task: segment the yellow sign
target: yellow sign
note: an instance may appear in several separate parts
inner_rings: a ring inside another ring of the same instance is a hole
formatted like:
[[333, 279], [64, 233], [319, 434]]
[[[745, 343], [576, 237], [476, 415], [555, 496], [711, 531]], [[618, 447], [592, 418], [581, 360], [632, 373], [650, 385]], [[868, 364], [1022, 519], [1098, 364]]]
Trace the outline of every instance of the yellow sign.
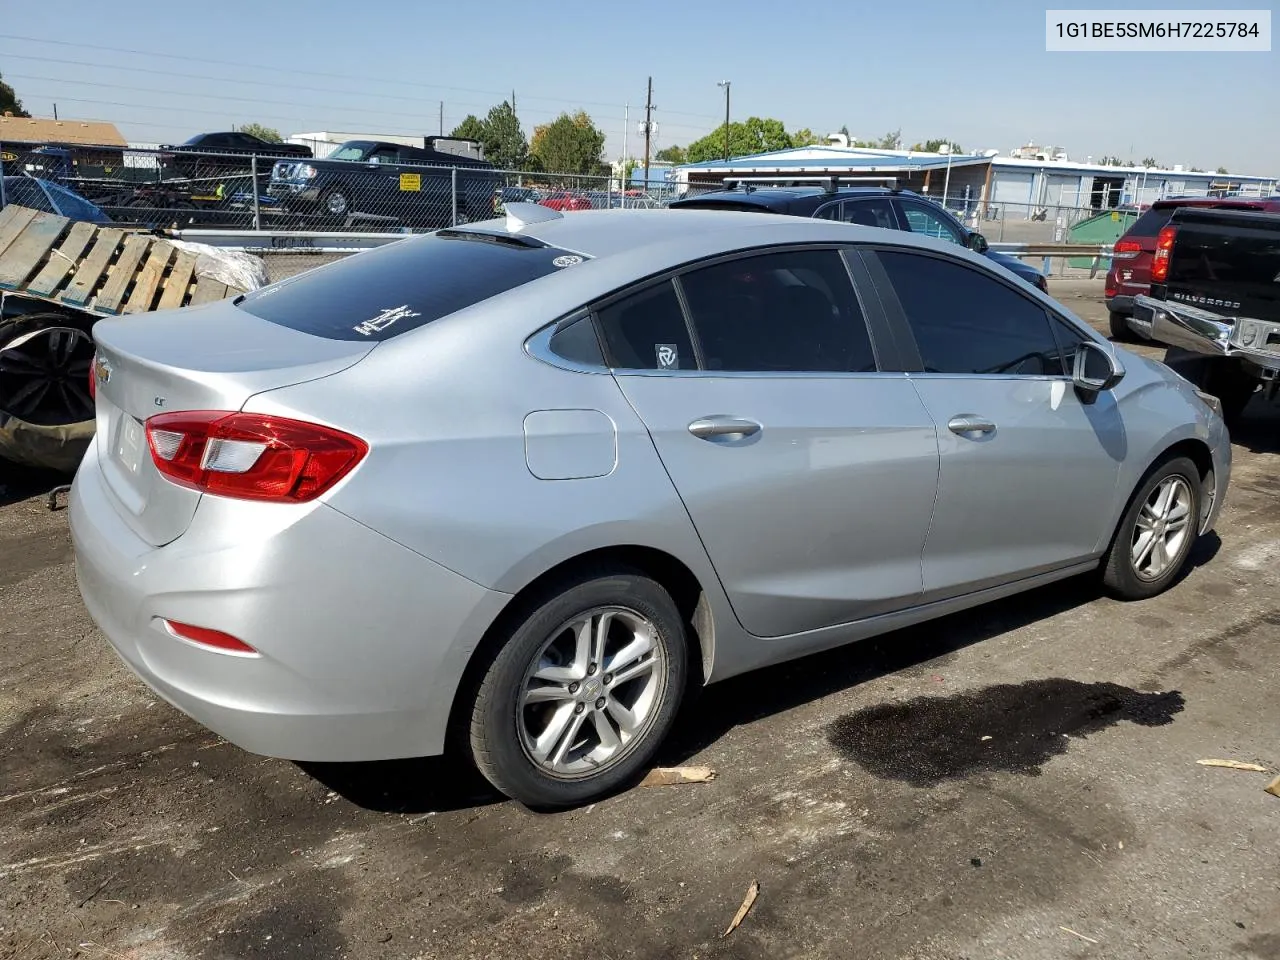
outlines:
[[401, 173], [399, 179], [400, 191], [421, 191], [421, 175], [416, 173]]
[[7, 151], [5, 152], [0, 152], [0, 161], [5, 162], [13, 162], [17, 160], [17, 155]]
[[1111, 219], [1114, 221], [1120, 221], [1120, 216], [1118, 212], [1113, 211], [1111, 214]]

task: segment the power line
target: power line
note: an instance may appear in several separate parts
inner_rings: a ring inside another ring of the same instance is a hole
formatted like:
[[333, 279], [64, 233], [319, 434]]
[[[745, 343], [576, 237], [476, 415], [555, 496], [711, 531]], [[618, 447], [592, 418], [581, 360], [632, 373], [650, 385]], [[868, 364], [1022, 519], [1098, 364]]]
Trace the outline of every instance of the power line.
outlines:
[[[368, 83], [372, 82], [434, 90], [448, 90], [506, 98], [504, 92], [421, 82], [383, 79], [375, 76], [338, 74], [327, 71], [311, 71], [260, 64], [220, 60], [129, 48], [108, 47], [97, 43], [89, 44], [70, 41], [5, 34], [0, 39], [103, 51], [210, 64], [231, 67], [241, 70], [248, 69], [300, 76], [311, 76]], [[582, 101], [561, 97], [551, 97], [522, 94], [522, 98], [562, 104], [603, 107], [616, 110], [624, 109], [622, 104], [593, 101]], [[253, 83], [258, 81], [177, 73], [111, 64], [113, 68], [226, 82]], [[102, 62], [61, 61], [45, 57], [35, 57], [6, 53], [6, 57], [17, 59], [35, 59], [50, 62], [70, 63], [102, 69]], [[679, 115], [703, 119], [713, 119], [707, 115], [689, 112], [667, 111], [672, 115]], [[345, 93], [350, 91], [328, 91]]]

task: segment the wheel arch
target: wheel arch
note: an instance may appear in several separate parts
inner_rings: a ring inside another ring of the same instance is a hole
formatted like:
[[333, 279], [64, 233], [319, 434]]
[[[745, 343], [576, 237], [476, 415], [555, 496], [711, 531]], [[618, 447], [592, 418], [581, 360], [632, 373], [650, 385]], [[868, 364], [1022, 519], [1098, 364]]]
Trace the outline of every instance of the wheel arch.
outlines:
[[[1120, 526], [1135, 497], [1151, 474], [1167, 461], [1184, 455], [1195, 464], [1200, 474], [1202, 490], [1216, 471], [1211, 448], [1206, 440], [1197, 436], [1185, 436], [1180, 438], [1170, 438], [1156, 447], [1158, 451], [1148, 459], [1141, 472], [1135, 477], [1123, 499], [1118, 504], [1104, 548], [1108, 550], [1119, 532]], [[1202, 502], [1200, 524], [1202, 533], [1208, 506]]]
[[710, 675], [714, 658], [715, 624], [711, 605], [701, 582], [687, 564], [666, 550], [635, 544], [605, 546], [585, 551], [563, 560], [536, 576], [515, 592], [486, 630], [468, 659], [454, 693], [449, 716], [449, 742], [463, 744], [470, 701], [482, 680], [485, 669], [514, 625], [560, 585], [591, 573], [627, 569], [647, 575], [669, 592], [688, 627], [691, 679], [701, 686]]

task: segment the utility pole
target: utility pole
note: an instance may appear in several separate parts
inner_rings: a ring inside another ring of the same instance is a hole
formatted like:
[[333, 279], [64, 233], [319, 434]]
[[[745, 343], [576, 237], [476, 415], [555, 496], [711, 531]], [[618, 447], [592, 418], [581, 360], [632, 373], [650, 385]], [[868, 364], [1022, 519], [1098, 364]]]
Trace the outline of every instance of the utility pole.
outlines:
[[730, 135], [729, 131], [730, 117], [730, 89], [731, 81], [719, 81], [717, 85], [724, 88], [725, 92], [725, 131], [724, 138], [725, 142], [724, 151], [724, 159], [727, 164], [730, 158]]
[[628, 152], [629, 116], [629, 103], [624, 106], [624, 128], [622, 158], [622, 174], [621, 179], [623, 192], [627, 189], [628, 174], [627, 170]]
[[651, 135], [652, 123], [651, 118], [652, 106], [652, 78], [651, 75], [648, 79], [648, 86], [646, 104], [645, 137], [645, 160], [644, 167], [645, 189], [648, 190], [649, 182]]
[[444, 101], [441, 99], [439, 110], [439, 132], [442, 137], [443, 135], [443, 123], [444, 105]]

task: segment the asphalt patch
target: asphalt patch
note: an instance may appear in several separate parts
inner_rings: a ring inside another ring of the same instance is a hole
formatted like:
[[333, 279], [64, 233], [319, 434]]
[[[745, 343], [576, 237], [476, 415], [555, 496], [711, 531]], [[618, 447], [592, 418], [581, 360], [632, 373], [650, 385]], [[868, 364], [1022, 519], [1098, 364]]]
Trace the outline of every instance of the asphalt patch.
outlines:
[[1068, 679], [1050, 678], [987, 687], [981, 690], [944, 697], [925, 696], [900, 703], [879, 704], [838, 718], [828, 729], [828, 741], [844, 758], [856, 762], [876, 776], [923, 787], [984, 772], [1007, 772], [1036, 775], [1051, 757], [1065, 753], [1072, 738], [1081, 738], [1124, 721], [1150, 727], [1168, 724], [1186, 703], [1178, 691], [1146, 693], [1112, 683], [1084, 683]]

